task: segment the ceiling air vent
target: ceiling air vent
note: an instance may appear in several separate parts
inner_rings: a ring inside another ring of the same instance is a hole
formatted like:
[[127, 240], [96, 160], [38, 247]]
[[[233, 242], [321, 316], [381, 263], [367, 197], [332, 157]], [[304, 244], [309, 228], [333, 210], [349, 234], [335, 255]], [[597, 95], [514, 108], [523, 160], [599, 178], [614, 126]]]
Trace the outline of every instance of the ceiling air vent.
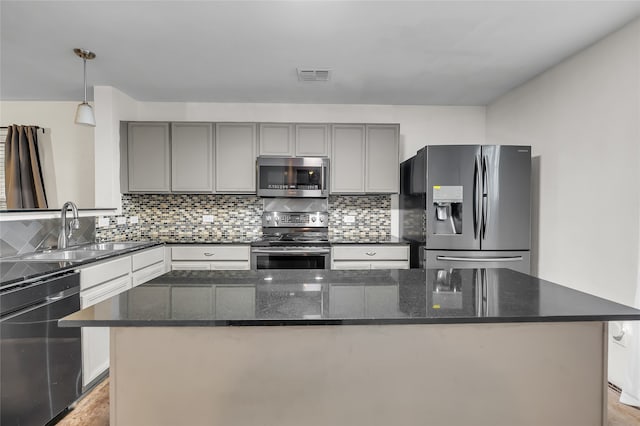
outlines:
[[297, 68], [299, 81], [328, 81], [330, 77], [330, 69], [319, 69], [301, 68]]

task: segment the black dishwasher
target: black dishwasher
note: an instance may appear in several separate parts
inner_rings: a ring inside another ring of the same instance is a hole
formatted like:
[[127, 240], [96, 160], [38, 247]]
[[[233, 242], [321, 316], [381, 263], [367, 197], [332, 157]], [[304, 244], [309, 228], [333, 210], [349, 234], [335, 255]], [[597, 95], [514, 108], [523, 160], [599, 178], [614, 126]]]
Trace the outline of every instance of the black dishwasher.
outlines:
[[79, 285], [79, 272], [67, 272], [28, 282], [22, 282], [0, 290], [0, 423], [4, 426], [42, 426], [61, 413], [81, 395], [81, 328], [58, 328], [59, 319], [80, 309]]

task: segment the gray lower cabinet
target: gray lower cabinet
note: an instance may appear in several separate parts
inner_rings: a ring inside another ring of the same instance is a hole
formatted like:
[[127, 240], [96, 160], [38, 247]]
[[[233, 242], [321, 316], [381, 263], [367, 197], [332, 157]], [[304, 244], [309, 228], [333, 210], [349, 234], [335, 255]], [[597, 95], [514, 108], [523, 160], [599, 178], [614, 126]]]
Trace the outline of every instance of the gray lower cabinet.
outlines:
[[289, 157], [294, 155], [294, 144], [295, 146], [293, 125], [284, 123], [261, 123], [259, 126], [259, 155], [264, 156], [280, 156]]
[[330, 317], [335, 318], [355, 318], [364, 316], [365, 312], [365, 286], [361, 285], [330, 285], [329, 290], [329, 307]]
[[171, 190], [175, 192], [213, 192], [214, 188], [213, 183], [213, 139], [211, 123], [171, 123]]
[[329, 124], [295, 124], [295, 156], [300, 157], [329, 157]]
[[388, 286], [360, 285], [338, 285], [330, 285], [329, 292], [329, 312], [331, 318], [356, 318], [365, 316], [368, 317], [393, 317], [398, 315], [399, 311], [399, 304], [398, 287], [392, 285]]
[[214, 301], [214, 286], [204, 285], [196, 286], [184, 284], [186, 285], [173, 286], [171, 289], [171, 318], [176, 319], [209, 319], [213, 317]]
[[215, 286], [215, 314], [216, 318], [244, 319], [255, 318], [255, 306], [256, 290], [255, 286], [250, 286], [231, 285], [227, 286]]
[[170, 156], [169, 123], [145, 122], [128, 123], [127, 149], [128, 190], [132, 192], [168, 192], [170, 188]]
[[399, 193], [399, 125], [366, 125], [366, 144], [365, 167], [365, 192], [372, 193]]
[[333, 125], [332, 130], [330, 176], [331, 174], [330, 193], [365, 193], [365, 125]]
[[215, 128], [215, 191], [221, 193], [256, 193], [256, 155], [257, 151], [256, 124], [252, 123], [216, 123]]

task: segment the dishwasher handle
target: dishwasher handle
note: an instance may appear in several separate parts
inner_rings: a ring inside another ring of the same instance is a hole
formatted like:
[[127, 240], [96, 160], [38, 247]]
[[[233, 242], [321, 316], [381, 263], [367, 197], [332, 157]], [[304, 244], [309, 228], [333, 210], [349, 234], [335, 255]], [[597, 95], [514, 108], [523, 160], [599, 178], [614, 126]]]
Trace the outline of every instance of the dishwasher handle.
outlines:
[[[78, 309], [73, 309], [69, 314], [79, 309], [79, 298], [80, 288], [73, 288], [64, 291], [57, 295], [47, 297], [40, 303], [18, 310], [0, 318], [0, 323], [2, 323], [37, 310], [47, 306], [62, 302], [67, 299], [74, 298], [78, 299]], [[44, 320], [38, 320], [36, 321], [30, 320], [24, 323], [48, 323], [57, 322], [59, 319], [48, 319]], [[22, 322], [11, 321], [16, 324], [22, 323]]]

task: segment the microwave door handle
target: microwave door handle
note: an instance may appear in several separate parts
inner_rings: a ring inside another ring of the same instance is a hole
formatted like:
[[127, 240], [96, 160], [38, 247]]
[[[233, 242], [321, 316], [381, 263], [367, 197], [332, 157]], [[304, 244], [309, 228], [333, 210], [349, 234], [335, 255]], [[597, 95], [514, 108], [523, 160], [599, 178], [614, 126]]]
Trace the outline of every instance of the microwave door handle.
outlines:
[[322, 184], [321, 193], [325, 194], [328, 190], [327, 181], [326, 183], [327, 176], [326, 169], [327, 167], [324, 163], [321, 168], [321, 171], [322, 175], [321, 180]]

